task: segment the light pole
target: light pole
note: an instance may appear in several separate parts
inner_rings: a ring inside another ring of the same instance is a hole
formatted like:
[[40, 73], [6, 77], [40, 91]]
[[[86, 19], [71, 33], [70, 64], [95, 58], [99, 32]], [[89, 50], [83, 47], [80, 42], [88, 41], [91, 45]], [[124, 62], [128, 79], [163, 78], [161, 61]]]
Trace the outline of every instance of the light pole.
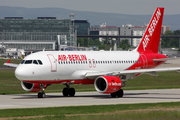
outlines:
[[69, 16], [71, 20], [71, 30], [73, 31], [71, 31], [73, 35], [71, 36], [73, 36], [74, 46], [75, 48], [76, 44], [75, 36], [74, 25], [74, 15], [75, 17], [74, 13], [70, 13], [70, 16]]

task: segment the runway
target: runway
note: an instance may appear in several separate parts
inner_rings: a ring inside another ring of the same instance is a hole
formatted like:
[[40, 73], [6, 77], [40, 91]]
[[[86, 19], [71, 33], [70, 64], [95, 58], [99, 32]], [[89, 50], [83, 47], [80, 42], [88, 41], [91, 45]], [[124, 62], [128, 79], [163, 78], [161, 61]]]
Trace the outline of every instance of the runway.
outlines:
[[96, 92], [77, 92], [75, 96], [76, 97], [63, 97], [62, 93], [46, 93], [46, 98], [37, 98], [37, 93], [29, 94], [20, 94], [4, 95], [0, 95], [0, 109], [24, 108], [34, 108], [53, 107], [73, 106], [81, 106], [100, 105], [106, 105], [125, 104], [145, 103], [150, 103], [169, 102], [180, 102], [180, 89], [159, 89], [155, 90], [125, 90], [124, 93], [124, 97], [122, 98], [111, 98], [110, 95], [101, 94]]

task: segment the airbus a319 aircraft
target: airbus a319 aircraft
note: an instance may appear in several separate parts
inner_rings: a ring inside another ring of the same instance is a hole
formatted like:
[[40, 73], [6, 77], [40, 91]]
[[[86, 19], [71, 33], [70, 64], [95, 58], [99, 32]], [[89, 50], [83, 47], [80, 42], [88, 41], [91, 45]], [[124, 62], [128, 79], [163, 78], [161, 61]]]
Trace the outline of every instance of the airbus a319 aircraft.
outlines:
[[168, 68], [154, 68], [165, 62], [168, 58], [164, 55], [158, 53], [162, 22], [163, 18], [164, 8], [158, 7], [155, 12], [138, 47], [132, 51], [43, 51], [31, 54], [24, 58], [19, 65], [10, 63], [8, 62], [4, 64], [8, 66], [17, 67], [15, 71], [15, 75], [21, 82], [22, 88], [26, 91], [32, 92], [36, 92], [40, 91], [38, 94], [38, 98], [44, 98], [45, 94], [44, 90], [51, 84], [63, 84], [66, 86], [63, 90], [63, 96], [75, 96], [75, 89], [70, 87], [71, 84], [94, 84], [95, 89], [99, 92], [105, 94], [109, 94], [113, 97], [123, 97], [123, 91], [121, 88], [125, 86], [125, 82], [129, 79], [131, 79], [144, 73], [156, 76], [158, 74], [155, 72], [172, 71], [180, 70], [180, 67]]

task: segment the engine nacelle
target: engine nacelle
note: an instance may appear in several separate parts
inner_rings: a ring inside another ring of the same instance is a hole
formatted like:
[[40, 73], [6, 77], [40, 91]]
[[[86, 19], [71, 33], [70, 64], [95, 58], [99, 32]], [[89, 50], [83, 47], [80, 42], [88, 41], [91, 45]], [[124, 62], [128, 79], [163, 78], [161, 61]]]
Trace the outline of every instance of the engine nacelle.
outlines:
[[97, 77], [94, 83], [95, 89], [99, 92], [105, 94], [113, 93], [121, 89], [122, 85], [122, 82], [119, 77], [115, 76], [101, 76]]
[[29, 83], [28, 83], [21, 81], [21, 85], [24, 90], [30, 92], [36, 92], [40, 91], [40, 89], [39, 84]]

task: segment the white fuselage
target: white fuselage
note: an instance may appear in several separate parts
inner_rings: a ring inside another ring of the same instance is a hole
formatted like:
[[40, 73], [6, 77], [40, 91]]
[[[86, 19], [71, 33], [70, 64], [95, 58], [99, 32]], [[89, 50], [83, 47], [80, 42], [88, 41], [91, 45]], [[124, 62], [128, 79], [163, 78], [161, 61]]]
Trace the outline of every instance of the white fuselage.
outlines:
[[[22, 81], [47, 81], [68, 80], [76, 80], [85, 79], [85, 74], [88, 72], [101, 72], [118, 71], [122, 71], [129, 68], [130, 67], [139, 59], [139, 53], [135, 51], [44, 51], [40, 52], [34, 53], [24, 58], [24, 61], [31, 60], [32, 60], [32, 63], [24, 63], [19, 65], [16, 69], [15, 74], [18, 79]], [[42, 65], [33, 63], [33, 60], [38, 60], [42, 61]]]

